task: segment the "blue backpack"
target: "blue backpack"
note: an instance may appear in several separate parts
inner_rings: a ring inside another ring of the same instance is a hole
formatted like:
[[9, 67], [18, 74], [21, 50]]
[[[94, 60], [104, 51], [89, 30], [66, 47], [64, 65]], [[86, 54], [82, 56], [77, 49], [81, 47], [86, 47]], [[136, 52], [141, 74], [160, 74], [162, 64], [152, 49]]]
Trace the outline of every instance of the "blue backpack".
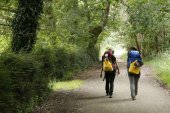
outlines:
[[131, 63], [137, 60], [138, 63], [136, 65], [137, 67], [141, 67], [143, 64], [143, 62], [141, 56], [139, 52], [135, 50], [130, 50], [132, 51], [128, 52], [128, 57], [127, 61], [128, 63], [128, 67], [129, 67]]

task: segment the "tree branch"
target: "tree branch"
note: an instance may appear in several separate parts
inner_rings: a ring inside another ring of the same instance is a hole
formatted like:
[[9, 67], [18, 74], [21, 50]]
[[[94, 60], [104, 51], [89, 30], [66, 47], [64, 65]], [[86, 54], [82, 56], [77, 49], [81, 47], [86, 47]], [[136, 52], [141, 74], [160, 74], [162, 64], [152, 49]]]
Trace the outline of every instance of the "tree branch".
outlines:
[[107, 23], [108, 19], [109, 12], [110, 8], [110, 0], [106, 0], [106, 4], [102, 18], [101, 22], [102, 23], [97, 26], [94, 26], [90, 31], [90, 32], [94, 38], [97, 38], [103, 30]]
[[102, 21], [101, 26], [102, 24], [102, 29], [106, 26], [108, 19], [108, 17], [110, 9], [110, 1], [108, 0], [106, 0], [106, 5], [104, 11], [103, 18], [102, 16]]

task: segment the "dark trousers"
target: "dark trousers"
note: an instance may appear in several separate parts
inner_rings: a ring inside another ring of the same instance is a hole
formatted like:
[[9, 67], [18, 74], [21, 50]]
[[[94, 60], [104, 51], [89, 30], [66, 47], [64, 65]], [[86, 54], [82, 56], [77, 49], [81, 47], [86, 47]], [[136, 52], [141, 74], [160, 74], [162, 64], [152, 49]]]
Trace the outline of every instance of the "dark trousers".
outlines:
[[112, 95], [114, 86], [115, 72], [116, 71], [105, 71], [105, 75], [106, 81], [105, 89], [107, 94]]

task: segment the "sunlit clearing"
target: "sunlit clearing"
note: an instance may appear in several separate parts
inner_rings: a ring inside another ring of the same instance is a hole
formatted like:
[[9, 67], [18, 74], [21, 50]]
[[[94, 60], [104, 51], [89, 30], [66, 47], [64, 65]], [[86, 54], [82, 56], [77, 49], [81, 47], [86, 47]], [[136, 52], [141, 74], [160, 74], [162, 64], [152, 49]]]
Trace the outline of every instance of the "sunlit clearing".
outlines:
[[118, 40], [120, 36], [119, 33], [115, 32], [112, 32], [110, 36], [106, 38], [101, 42], [100, 47], [99, 59], [101, 62], [102, 56], [107, 49], [110, 48], [113, 50], [114, 50], [114, 55], [118, 58], [120, 58], [125, 52], [126, 54], [126, 49], [124, 48], [122, 43]]
[[50, 83], [50, 85], [54, 91], [61, 90], [70, 90], [78, 88], [82, 86], [84, 82], [81, 80], [70, 80], [72, 81], [68, 81], [54, 82], [54, 81]]

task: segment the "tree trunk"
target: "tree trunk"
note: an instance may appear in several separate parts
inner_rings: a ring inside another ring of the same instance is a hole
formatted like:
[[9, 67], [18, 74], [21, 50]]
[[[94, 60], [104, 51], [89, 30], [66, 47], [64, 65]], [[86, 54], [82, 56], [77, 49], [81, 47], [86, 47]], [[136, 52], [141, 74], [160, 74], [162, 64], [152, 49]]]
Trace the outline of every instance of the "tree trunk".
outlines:
[[23, 52], [28, 53], [32, 51], [33, 47], [33, 46], [36, 42], [37, 30], [39, 24], [38, 21], [39, 18], [43, 8], [43, 0], [18, 0], [18, 4], [19, 4], [17, 9], [16, 12], [12, 25], [13, 33], [12, 42], [12, 51], [16, 53]]
[[104, 12], [101, 22], [101, 24], [97, 26], [92, 27], [90, 30], [91, 41], [90, 41], [89, 45], [89, 49], [94, 48], [97, 42], [98, 38], [98, 37], [101, 33], [106, 25], [108, 20], [108, 18], [110, 7], [110, 1], [108, 0], [106, 0], [105, 8], [103, 14]]
[[108, 17], [110, 8], [110, 1], [108, 0], [106, 0], [106, 4], [104, 12], [102, 19], [102, 28], [103, 30], [106, 25], [108, 21]]
[[136, 46], [139, 52], [140, 53], [141, 53], [140, 44], [139, 46], [138, 38], [139, 37], [135, 36], [135, 40]]
[[155, 39], [155, 45], [157, 55], [159, 52], [159, 43], [158, 36], [155, 36], [154, 41]]

